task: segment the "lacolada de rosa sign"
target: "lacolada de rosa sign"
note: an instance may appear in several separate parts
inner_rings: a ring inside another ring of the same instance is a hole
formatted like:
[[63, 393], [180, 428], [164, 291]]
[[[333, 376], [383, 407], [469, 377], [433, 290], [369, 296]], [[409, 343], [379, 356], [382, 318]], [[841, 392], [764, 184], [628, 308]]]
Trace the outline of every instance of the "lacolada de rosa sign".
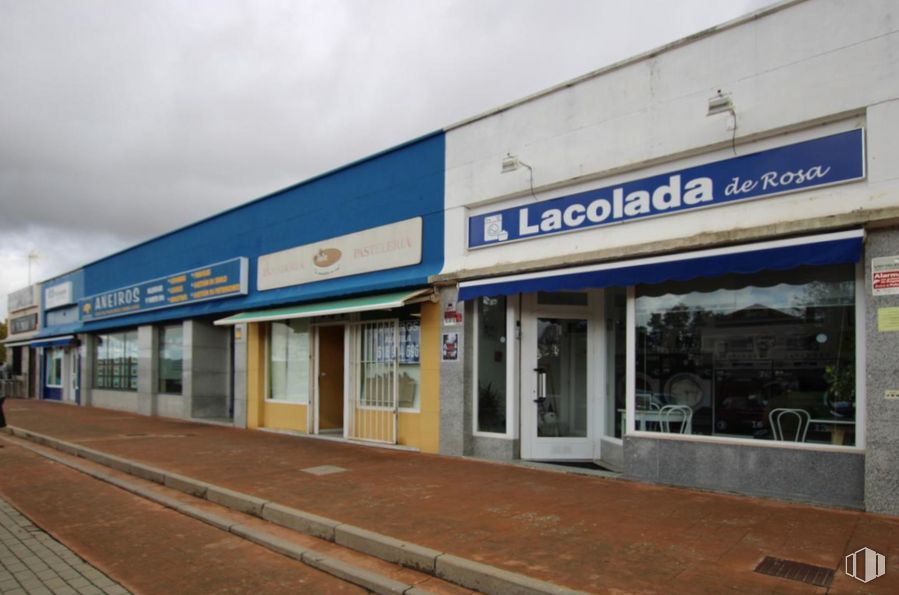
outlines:
[[578, 230], [610, 225], [777, 195], [865, 178], [863, 129], [857, 129], [841, 133], [628, 182], [620, 185], [601, 188], [531, 204], [527, 204], [470, 216], [468, 228], [468, 247], [472, 249]]
[[82, 320], [86, 321], [190, 304], [198, 302], [224, 298], [247, 294], [248, 262], [246, 258], [240, 257], [124, 287], [114, 290], [97, 294], [81, 300], [80, 307]]

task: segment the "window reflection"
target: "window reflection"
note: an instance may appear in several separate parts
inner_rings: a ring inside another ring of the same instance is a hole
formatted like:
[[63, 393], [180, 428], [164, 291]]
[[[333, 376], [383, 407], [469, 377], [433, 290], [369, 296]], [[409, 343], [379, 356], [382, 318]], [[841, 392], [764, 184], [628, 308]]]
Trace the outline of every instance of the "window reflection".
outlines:
[[638, 288], [636, 304], [637, 345], [636, 422], [638, 429], [712, 435], [853, 445], [855, 410], [855, 349], [854, 272], [852, 264], [832, 267], [804, 267], [788, 271], [724, 277]]
[[506, 411], [507, 402], [506, 362], [507, 356], [506, 297], [484, 297], [478, 300], [477, 359], [477, 376], [478, 386], [476, 412], [476, 429], [481, 432], [505, 433], [507, 429]]

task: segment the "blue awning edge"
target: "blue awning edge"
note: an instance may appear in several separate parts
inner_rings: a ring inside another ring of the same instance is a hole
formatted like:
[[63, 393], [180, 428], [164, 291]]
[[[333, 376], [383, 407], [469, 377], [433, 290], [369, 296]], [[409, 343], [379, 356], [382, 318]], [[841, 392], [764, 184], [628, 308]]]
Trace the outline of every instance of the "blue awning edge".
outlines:
[[47, 338], [33, 341], [29, 344], [33, 348], [41, 348], [56, 347], [72, 345], [77, 342], [77, 338], [73, 335], [68, 335], [59, 337]]
[[652, 284], [670, 281], [682, 281], [727, 274], [749, 274], [767, 270], [785, 270], [808, 265], [825, 265], [854, 263], [860, 260], [863, 252], [864, 230], [858, 229], [847, 231], [740, 245], [723, 248], [701, 250], [663, 256], [630, 260], [476, 280], [460, 283], [458, 299], [463, 301], [486, 296], [510, 295], [540, 291], [556, 291]]

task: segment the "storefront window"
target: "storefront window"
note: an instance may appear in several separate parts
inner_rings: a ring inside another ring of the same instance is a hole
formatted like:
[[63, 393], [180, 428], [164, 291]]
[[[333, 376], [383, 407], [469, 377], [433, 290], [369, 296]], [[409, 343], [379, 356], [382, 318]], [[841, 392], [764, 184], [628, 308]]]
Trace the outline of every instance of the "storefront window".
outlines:
[[398, 382], [398, 406], [402, 409], [418, 409], [420, 400], [420, 339], [421, 333], [420, 320], [401, 320], [398, 327], [399, 337]]
[[855, 333], [854, 266], [845, 265], [826, 267], [804, 267], [789, 271], [730, 276], [638, 287], [636, 303], [636, 402], [635, 423], [638, 430], [847, 445], [855, 445]]
[[477, 302], [477, 368], [476, 427], [478, 432], [507, 433], [507, 383], [506, 368], [507, 352], [506, 297], [482, 297]]
[[[411, 306], [398, 313], [401, 318], [395, 321], [378, 320], [383, 313], [370, 313], [371, 319], [358, 326], [358, 332], [353, 335], [352, 362], [355, 367], [352, 373], [358, 382], [358, 404], [368, 408], [392, 408], [396, 398], [396, 406], [401, 410], [420, 410], [420, 394], [421, 376], [420, 365], [421, 343], [421, 321], [413, 315], [418, 313], [418, 306]], [[394, 396], [394, 373], [397, 381], [396, 392]]]
[[309, 369], [310, 365], [309, 334], [309, 320], [299, 319], [282, 322], [272, 322], [269, 327], [269, 367], [268, 398], [299, 403], [308, 403], [310, 386]]
[[94, 364], [94, 387], [100, 389], [127, 390], [137, 390], [138, 372], [138, 355], [137, 330], [107, 334], [96, 336]]
[[46, 363], [46, 386], [51, 387], [62, 387], [62, 366], [64, 350], [61, 347], [47, 350]]
[[182, 394], [183, 346], [183, 329], [181, 325], [162, 327], [159, 334], [159, 351], [158, 355], [159, 375], [158, 392], [168, 394]]

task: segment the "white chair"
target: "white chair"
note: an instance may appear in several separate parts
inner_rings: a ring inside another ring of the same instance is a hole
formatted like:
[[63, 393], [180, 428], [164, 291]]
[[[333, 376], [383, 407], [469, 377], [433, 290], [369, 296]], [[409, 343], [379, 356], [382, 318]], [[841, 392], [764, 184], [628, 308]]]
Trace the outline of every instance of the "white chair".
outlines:
[[660, 425], [662, 432], [671, 433], [670, 423], [681, 423], [679, 433], [684, 434], [688, 434], [692, 432], [692, 421], [693, 409], [686, 405], [672, 405], [662, 406], [659, 412]]
[[638, 391], [635, 400], [635, 412], [639, 430], [643, 431], [655, 429], [657, 416], [652, 414], [660, 410], [660, 406], [653, 398], [653, 394], [648, 391]]
[[787, 440], [784, 435], [784, 418], [795, 419], [796, 423], [795, 432], [791, 441], [800, 442], [805, 442], [811, 418], [810, 414], [804, 409], [788, 408], [777, 408], [769, 411], [769, 419], [774, 439], [782, 441]]

